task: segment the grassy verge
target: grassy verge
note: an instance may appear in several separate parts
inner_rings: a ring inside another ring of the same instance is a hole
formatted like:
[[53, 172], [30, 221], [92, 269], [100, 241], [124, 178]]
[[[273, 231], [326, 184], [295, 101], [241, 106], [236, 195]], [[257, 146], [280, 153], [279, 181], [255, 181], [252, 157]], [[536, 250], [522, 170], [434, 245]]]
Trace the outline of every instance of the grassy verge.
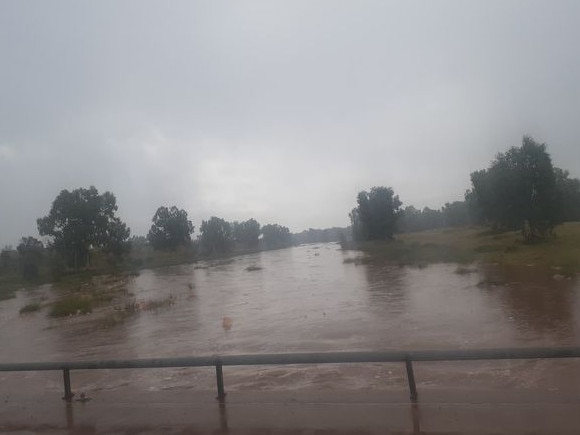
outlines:
[[408, 265], [422, 265], [432, 263], [453, 262], [464, 264], [475, 262], [494, 263], [509, 265], [531, 265], [559, 270], [562, 275], [570, 276], [580, 272], [580, 223], [566, 223], [556, 228], [556, 236], [541, 243], [530, 245], [524, 244], [519, 234], [515, 232], [493, 233], [481, 228], [469, 228], [447, 229], [401, 234], [393, 242], [366, 242], [359, 245], [360, 249], [369, 255], [365, 257], [364, 262], [389, 261], [395, 264]]

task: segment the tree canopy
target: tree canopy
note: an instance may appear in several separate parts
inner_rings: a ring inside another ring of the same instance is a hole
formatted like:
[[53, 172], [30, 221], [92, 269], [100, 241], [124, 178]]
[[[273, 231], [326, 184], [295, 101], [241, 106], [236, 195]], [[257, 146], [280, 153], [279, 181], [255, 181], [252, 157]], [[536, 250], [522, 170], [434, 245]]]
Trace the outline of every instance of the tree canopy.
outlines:
[[179, 209], [175, 206], [168, 208], [163, 206], [158, 208], [152, 219], [153, 223], [148, 233], [147, 238], [152, 247], [157, 250], [174, 250], [179, 246], [184, 246], [191, 243], [191, 235], [194, 231], [194, 227], [192, 223], [188, 218], [188, 214], [185, 210]]
[[201, 232], [200, 239], [201, 247], [203, 252], [209, 255], [223, 254], [229, 252], [231, 249], [234, 241], [231, 224], [223, 219], [213, 216], [209, 220], [203, 221], [199, 231]]
[[38, 239], [28, 236], [30, 237], [23, 237], [17, 247], [20, 260], [22, 275], [24, 278], [31, 279], [37, 278], [39, 274], [39, 270], [42, 259], [44, 248], [43, 243]]
[[80, 188], [72, 191], [62, 190], [53, 202], [49, 214], [37, 220], [38, 230], [41, 236], [50, 236], [52, 240], [52, 245], [59, 253], [65, 257], [71, 266], [77, 268], [87, 265], [89, 261], [89, 252], [91, 248], [100, 248], [106, 251], [117, 253], [129, 237], [130, 230], [115, 214], [118, 209], [115, 196], [110, 192], [106, 192], [100, 195], [96, 187], [92, 186], [88, 189]]
[[520, 230], [526, 241], [530, 242], [545, 237], [563, 219], [556, 182], [556, 177], [550, 156], [546, 150], [546, 145], [537, 143], [530, 137], [524, 136], [521, 147], [512, 147], [507, 152], [498, 154], [488, 169], [477, 171], [471, 174], [472, 188], [465, 197], [470, 201], [475, 201], [482, 220], [495, 228]]
[[233, 236], [235, 240], [236, 244], [244, 248], [253, 249], [257, 249], [259, 246], [259, 238], [261, 230], [261, 225], [254, 219], [250, 219], [242, 222], [235, 221], [232, 225]]
[[290, 232], [288, 228], [277, 224], [269, 224], [262, 227], [263, 243], [263, 247], [266, 249], [279, 249], [288, 247], [292, 245], [292, 238]]
[[379, 240], [392, 239], [396, 228], [397, 221], [401, 214], [400, 207], [402, 203], [394, 193], [393, 188], [380, 186], [371, 188], [370, 192], [364, 191], [359, 192], [357, 199], [358, 206], [353, 209], [350, 215], [353, 231], [354, 238], [358, 240]]
[[558, 168], [554, 168], [555, 181], [558, 194], [558, 199], [562, 221], [566, 222], [571, 221], [580, 221], [580, 180], [576, 178], [570, 178], [569, 172]]

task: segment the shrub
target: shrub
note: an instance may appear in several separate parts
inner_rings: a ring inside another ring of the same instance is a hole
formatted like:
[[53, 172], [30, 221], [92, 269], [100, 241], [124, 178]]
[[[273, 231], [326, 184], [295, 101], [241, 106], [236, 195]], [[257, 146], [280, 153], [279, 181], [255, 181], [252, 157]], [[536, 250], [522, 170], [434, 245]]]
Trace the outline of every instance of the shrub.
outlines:
[[50, 316], [55, 317], [61, 317], [78, 314], [86, 314], [92, 312], [92, 300], [86, 296], [74, 295], [70, 295], [61, 299], [53, 304], [50, 312]]

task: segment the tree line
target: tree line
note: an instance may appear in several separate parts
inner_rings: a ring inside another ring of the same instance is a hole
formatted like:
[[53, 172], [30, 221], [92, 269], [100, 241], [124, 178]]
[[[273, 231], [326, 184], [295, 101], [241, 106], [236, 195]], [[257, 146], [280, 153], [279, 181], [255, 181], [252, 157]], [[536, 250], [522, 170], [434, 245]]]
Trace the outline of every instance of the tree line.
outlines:
[[40, 240], [32, 236], [22, 237], [15, 252], [9, 247], [5, 247], [0, 254], [0, 273], [5, 273], [18, 266], [25, 278], [33, 279], [38, 277], [41, 266], [48, 266], [52, 272], [61, 271], [67, 268], [77, 270], [90, 266], [92, 255], [96, 252], [105, 254], [112, 263], [119, 264], [131, 250], [133, 245], [147, 245], [157, 251], [174, 251], [185, 247], [197, 256], [212, 257], [234, 253], [285, 248], [292, 245], [292, 238], [288, 228], [277, 224], [262, 225], [254, 219], [230, 222], [215, 216], [201, 222], [199, 237], [193, 240], [194, 227], [186, 211], [175, 206], [158, 208], [152, 218], [152, 224], [146, 237], [131, 237], [130, 228], [116, 215], [118, 208], [115, 195], [110, 192], [101, 193], [93, 186], [87, 189], [63, 190], [55, 198], [47, 215], [36, 220], [40, 236], [47, 237], [47, 246]]
[[542, 240], [553, 234], [555, 227], [563, 222], [580, 220], [580, 180], [570, 177], [569, 172], [553, 166], [547, 146], [536, 142], [530, 136], [524, 136], [520, 147], [511, 147], [505, 152], [497, 154], [488, 167], [471, 173], [471, 187], [465, 192], [464, 200], [446, 204], [439, 211], [428, 208], [419, 210], [410, 205], [403, 209], [401, 200], [390, 187], [374, 187], [357, 195], [357, 205], [349, 214], [354, 240], [381, 240], [392, 239], [395, 233], [471, 225], [485, 225], [496, 231], [519, 231], [526, 242], [531, 243]]

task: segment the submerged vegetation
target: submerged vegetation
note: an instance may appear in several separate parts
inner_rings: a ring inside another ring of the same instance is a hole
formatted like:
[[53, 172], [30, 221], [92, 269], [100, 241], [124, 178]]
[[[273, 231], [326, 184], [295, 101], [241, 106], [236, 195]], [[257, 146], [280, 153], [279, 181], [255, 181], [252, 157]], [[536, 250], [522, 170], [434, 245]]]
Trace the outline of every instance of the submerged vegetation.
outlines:
[[42, 308], [41, 304], [38, 302], [34, 302], [27, 304], [20, 309], [18, 313], [23, 314], [30, 313], [38, 311]]
[[91, 297], [84, 295], [70, 294], [53, 303], [49, 313], [51, 317], [62, 317], [79, 314], [87, 314], [92, 312], [93, 308], [93, 302]]

